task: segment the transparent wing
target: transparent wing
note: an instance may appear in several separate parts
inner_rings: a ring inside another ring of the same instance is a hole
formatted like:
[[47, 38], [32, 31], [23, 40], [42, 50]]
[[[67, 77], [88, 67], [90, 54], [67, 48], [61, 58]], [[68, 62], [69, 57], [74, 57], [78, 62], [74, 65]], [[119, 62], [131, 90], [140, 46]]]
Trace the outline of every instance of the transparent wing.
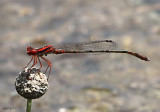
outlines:
[[98, 40], [96, 41], [82, 42], [78, 43], [68, 44], [64, 44], [55, 46], [55, 49], [59, 50], [60, 49], [66, 51], [90, 51], [90, 50], [94, 51], [109, 50], [113, 50], [117, 48], [117, 44], [114, 42], [110, 40]]

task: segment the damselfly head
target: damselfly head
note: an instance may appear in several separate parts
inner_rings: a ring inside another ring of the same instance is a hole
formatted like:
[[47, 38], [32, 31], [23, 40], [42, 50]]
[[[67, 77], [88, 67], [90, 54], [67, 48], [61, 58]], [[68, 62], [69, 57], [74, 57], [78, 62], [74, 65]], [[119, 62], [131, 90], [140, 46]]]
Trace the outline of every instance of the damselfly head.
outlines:
[[37, 50], [36, 50], [30, 46], [28, 47], [27, 48], [27, 54], [30, 55], [36, 55], [37, 54]]

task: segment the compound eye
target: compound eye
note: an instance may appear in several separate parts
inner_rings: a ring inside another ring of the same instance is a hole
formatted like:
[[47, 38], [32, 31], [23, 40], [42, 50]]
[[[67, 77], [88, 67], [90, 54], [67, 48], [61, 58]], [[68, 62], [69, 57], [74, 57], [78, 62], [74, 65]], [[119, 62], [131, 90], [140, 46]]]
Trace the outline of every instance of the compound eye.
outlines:
[[29, 49], [32, 50], [33, 49], [30, 45]]
[[30, 46], [26, 49], [30, 50], [34, 49]]
[[27, 52], [29, 52], [33, 49], [30, 45], [28, 48], [27, 46]]

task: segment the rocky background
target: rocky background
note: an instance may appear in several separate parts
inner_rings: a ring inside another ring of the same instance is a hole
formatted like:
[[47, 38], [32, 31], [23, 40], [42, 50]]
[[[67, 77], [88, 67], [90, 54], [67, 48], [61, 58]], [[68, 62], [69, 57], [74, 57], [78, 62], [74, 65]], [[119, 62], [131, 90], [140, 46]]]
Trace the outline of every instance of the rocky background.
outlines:
[[[53, 66], [49, 81], [50, 88], [45, 95], [37, 100], [33, 100], [32, 111], [35, 112], [160, 112], [160, 73], [159, 69], [160, 65], [160, 15], [160, 0], [0, 0], [0, 111], [3, 112], [9, 111], [16, 112], [21, 112], [26, 110], [26, 100], [17, 94], [14, 84], [16, 78], [29, 61], [31, 57], [26, 54], [26, 47], [31, 45], [36, 48], [38, 48], [48, 44], [54, 45], [56, 44], [77, 42], [108, 39], [115, 41], [119, 46], [119, 48], [138, 52], [150, 58], [151, 62], [146, 62], [132, 56], [124, 54], [84, 55], [48, 55], [46, 58], [52, 61]], [[47, 65], [44, 61], [42, 71], [45, 71]], [[36, 67], [40, 67], [38, 63]]]

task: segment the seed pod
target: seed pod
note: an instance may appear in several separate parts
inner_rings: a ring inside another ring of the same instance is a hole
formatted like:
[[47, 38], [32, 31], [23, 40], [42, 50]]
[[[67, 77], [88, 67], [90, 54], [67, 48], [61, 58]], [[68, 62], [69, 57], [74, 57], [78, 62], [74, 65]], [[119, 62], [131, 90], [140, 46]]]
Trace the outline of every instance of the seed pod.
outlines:
[[27, 99], [36, 99], [44, 95], [48, 89], [49, 86], [46, 75], [39, 71], [39, 70], [35, 68], [31, 68], [30, 71], [27, 67], [24, 71], [20, 72], [18, 77], [16, 78], [15, 85], [16, 90], [18, 93], [18, 94]]

